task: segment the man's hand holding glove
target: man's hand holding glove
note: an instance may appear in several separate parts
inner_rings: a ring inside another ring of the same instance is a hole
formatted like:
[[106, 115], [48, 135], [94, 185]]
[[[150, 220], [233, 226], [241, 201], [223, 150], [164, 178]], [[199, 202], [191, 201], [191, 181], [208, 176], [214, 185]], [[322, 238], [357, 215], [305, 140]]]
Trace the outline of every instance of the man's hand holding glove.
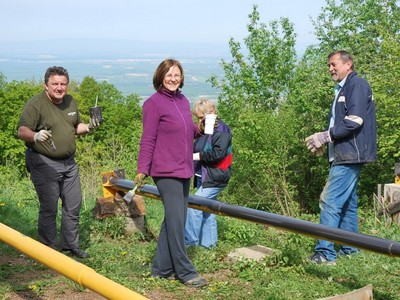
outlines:
[[146, 179], [147, 175], [143, 173], [138, 173], [135, 178], [134, 180], [135, 186], [139, 187], [139, 188], [144, 186], [145, 182], [145, 177]]
[[51, 131], [43, 129], [36, 133], [35, 133], [33, 138], [35, 143], [42, 142], [46, 141], [47, 140], [52, 137]]
[[320, 132], [314, 134], [306, 138], [305, 140], [307, 147], [311, 152], [316, 154], [318, 156], [323, 154], [324, 150], [324, 145], [330, 142], [332, 142], [332, 140], [330, 136], [329, 129], [328, 131]]

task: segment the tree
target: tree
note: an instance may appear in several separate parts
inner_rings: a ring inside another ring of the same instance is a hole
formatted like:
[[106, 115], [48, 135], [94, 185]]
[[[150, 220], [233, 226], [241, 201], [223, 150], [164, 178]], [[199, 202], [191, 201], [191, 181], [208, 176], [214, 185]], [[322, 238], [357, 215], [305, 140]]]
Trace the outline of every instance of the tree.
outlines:
[[233, 39], [229, 41], [230, 50], [232, 57], [232, 63], [222, 60], [221, 64], [225, 74], [221, 82], [212, 76], [211, 81], [214, 87], [218, 87], [221, 91], [219, 96], [220, 110], [224, 108], [235, 121], [236, 115], [247, 108], [260, 109], [264, 111], [273, 111], [278, 107], [278, 103], [287, 95], [288, 88], [287, 83], [294, 71], [296, 59], [295, 46], [295, 35], [292, 22], [291, 24], [287, 18], [281, 18], [279, 22], [275, 20], [269, 23], [270, 30], [265, 23], [260, 23], [260, 15], [255, 4], [252, 12], [249, 16], [251, 22], [246, 26], [249, 34], [244, 40], [248, 54], [247, 59], [241, 52], [241, 44]]
[[[396, 130], [399, 126], [398, 84], [400, 71], [399, 48], [400, 13], [396, 0], [351, 0], [341, 1], [327, 0], [327, 4], [314, 22], [318, 44], [309, 46], [296, 66], [293, 29], [288, 19], [270, 22], [270, 28], [259, 22], [260, 18], [255, 5], [250, 16], [249, 35], [245, 40], [246, 51], [241, 50], [242, 45], [233, 39], [229, 40], [232, 62], [225, 61], [221, 63], [225, 74], [222, 80], [211, 77], [212, 85], [221, 89], [218, 110], [234, 131], [234, 149], [233, 180], [226, 190], [229, 197], [237, 199], [242, 195], [248, 196], [252, 201], [237, 200], [269, 208], [274, 207], [273, 201], [284, 195], [290, 200], [296, 199], [304, 210], [318, 211], [319, 196], [330, 168], [325, 157], [315, 157], [305, 148], [304, 138], [312, 133], [326, 129], [328, 112], [333, 100], [333, 84], [326, 68], [328, 54], [334, 50], [345, 49], [354, 54], [357, 73], [371, 82], [377, 109], [379, 161], [364, 168], [359, 187], [360, 199], [367, 199], [375, 190], [377, 183], [391, 181], [393, 164], [400, 154], [398, 148], [400, 136]], [[257, 185], [265, 189], [263, 193], [257, 192]], [[277, 198], [276, 189], [282, 193]]]
[[288, 119], [282, 117], [279, 111], [280, 104], [285, 101], [289, 90], [289, 81], [294, 72], [296, 60], [295, 43], [295, 35], [292, 24], [285, 18], [270, 22], [269, 27], [265, 24], [260, 22], [260, 16], [257, 10], [257, 6], [253, 6], [253, 12], [249, 15], [250, 23], [247, 27], [249, 34], [244, 40], [247, 56], [242, 54], [241, 44], [233, 39], [229, 40], [232, 62], [222, 61], [221, 65], [224, 71], [224, 78], [219, 82], [216, 77], [210, 78], [214, 87], [218, 87], [221, 91], [218, 100], [218, 110], [223, 119], [231, 126], [233, 133], [233, 175], [231, 181], [224, 193], [227, 200], [248, 206], [279, 212], [290, 215], [297, 213], [297, 205], [292, 201], [295, 191], [289, 184], [287, 178], [288, 156], [294, 128]]
[[83, 121], [87, 122], [89, 118], [89, 107], [94, 106], [97, 98], [97, 104], [101, 108], [104, 121], [99, 128], [92, 133], [78, 138], [77, 145], [78, 152], [77, 159], [80, 165], [86, 166], [81, 173], [83, 184], [87, 189], [87, 193], [94, 194], [98, 190], [100, 174], [102, 172], [112, 171], [118, 168], [122, 168], [126, 170], [127, 178], [133, 178], [136, 167], [136, 154], [138, 153], [141, 130], [141, 108], [139, 103], [140, 99], [137, 95], [130, 95], [125, 97], [112, 85], [105, 82], [98, 83], [93, 77], [86, 76], [76, 90], [72, 92], [79, 103], [81, 114]]
[[34, 95], [44, 88], [44, 87], [33, 81], [21, 81], [23, 82], [13, 81], [7, 84], [4, 80], [0, 80], [0, 109], [1, 113], [0, 124], [0, 165], [5, 166], [11, 165], [17, 168], [20, 172], [24, 172], [25, 168], [25, 152], [25, 147], [23, 143], [17, 136], [17, 130], [20, 114], [26, 102]]

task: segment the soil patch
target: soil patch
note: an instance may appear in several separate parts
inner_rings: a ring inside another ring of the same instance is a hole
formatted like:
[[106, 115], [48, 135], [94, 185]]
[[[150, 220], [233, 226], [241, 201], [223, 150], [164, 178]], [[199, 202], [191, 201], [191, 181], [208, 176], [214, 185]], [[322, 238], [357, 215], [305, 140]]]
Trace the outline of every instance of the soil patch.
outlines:
[[35, 300], [62, 300], [66, 299], [73, 300], [100, 300], [107, 299], [88, 289], [82, 287], [60, 274], [23, 255], [17, 257], [13, 256], [0, 256], [0, 274], [1, 278], [0, 289], [7, 291], [4, 299], [11, 300], [24, 300], [28, 299]]

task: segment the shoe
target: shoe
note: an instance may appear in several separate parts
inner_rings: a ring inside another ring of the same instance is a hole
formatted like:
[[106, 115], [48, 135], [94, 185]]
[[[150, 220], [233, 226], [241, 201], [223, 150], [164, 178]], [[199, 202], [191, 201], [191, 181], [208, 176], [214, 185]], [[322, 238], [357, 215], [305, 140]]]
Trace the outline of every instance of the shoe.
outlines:
[[170, 281], [175, 280], [179, 279], [177, 278], [175, 273], [170, 274], [168, 277], [165, 277], [166, 280], [172, 280]]
[[69, 251], [71, 254], [73, 256], [84, 259], [89, 257], [89, 255], [85, 252], [84, 251], [79, 249], [80, 248], [75, 248], [77, 249], [63, 249], [63, 251]]
[[309, 257], [309, 259], [312, 263], [317, 264], [332, 265], [336, 265], [336, 261], [335, 260], [331, 261], [328, 260], [325, 255], [319, 252], [316, 252], [313, 256]]
[[199, 276], [197, 277], [192, 279], [185, 282], [184, 283], [186, 286], [194, 288], [199, 288], [205, 286], [207, 283], [205, 279]]

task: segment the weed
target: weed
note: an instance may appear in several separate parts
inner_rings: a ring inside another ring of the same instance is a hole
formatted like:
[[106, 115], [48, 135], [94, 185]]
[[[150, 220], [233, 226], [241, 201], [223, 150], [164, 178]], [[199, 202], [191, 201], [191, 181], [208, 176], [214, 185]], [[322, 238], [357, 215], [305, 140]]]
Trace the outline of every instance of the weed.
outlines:
[[116, 217], [102, 219], [96, 222], [91, 222], [90, 231], [93, 234], [99, 234], [104, 236], [107, 237], [118, 239], [124, 237], [126, 229], [126, 226], [127, 222], [125, 217], [121, 216], [114, 216]]

